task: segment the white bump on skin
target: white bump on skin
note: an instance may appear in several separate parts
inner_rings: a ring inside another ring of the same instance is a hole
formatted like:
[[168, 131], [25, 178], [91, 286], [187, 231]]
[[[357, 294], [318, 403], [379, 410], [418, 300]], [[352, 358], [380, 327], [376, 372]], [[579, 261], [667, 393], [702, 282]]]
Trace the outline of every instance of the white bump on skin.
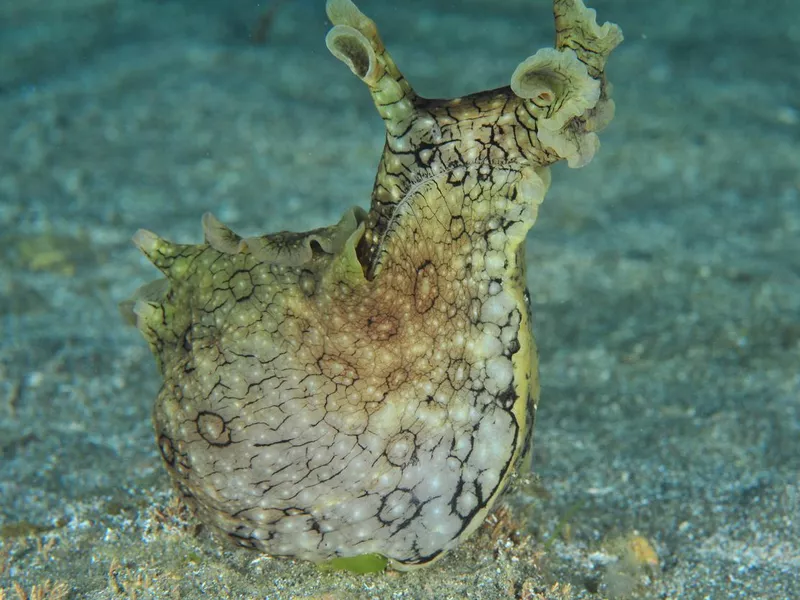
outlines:
[[500, 277], [504, 275], [506, 259], [505, 253], [493, 250], [486, 253], [485, 266], [487, 273], [490, 277]]
[[498, 394], [507, 388], [511, 382], [513, 377], [513, 366], [511, 360], [503, 356], [496, 356], [487, 360], [486, 365], [486, 370], [488, 378], [485, 384], [487, 391], [493, 394]]
[[458, 498], [456, 506], [458, 511], [461, 515], [465, 515], [474, 509], [477, 505], [477, 497], [471, 492], [464, 493]]
[[488, 297], [483, 303], [481, 310], [480, 320], [486, 323], [490, 323], [499, 325], [503, 324], [507, 319], [510, 308], [508, 295], [500, 293], [493, 296]]
[[485, 333], [480, 336], [479, 343], [475, 348], [477, 356], [486, 357], [491, 357], [502, 353], [502, 345], [500, 341], [497, 337]]
[[504, 248], [507, 240], [505, 232], [501, 229], [497, 229], [490, 234], [488, 238], [489, 246], [494, 250], [502, 251]]

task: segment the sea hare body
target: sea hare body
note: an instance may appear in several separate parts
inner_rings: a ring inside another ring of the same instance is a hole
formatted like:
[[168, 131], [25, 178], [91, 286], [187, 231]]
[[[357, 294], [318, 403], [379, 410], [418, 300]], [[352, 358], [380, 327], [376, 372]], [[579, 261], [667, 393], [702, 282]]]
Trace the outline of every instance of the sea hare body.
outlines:
[[565, 158], [572, 167], [588, 163], [597, 148], [597, 133], [614, 114], [604, 74], [606, 58], [622, 38], [616, 25], [599, 25], [581, 0], [555, 0], [556, 45], [525, 60], [512, 75], [511, 86], [451, 100], [429, 100], [417, 96], [389, 57], [372, 22], [348, 0], [329, 0], [327, 10], [333, 25], [326, 44], [368, 86], [388, 132], [369, 211], [350, 209], [337, 225], [312, 231], [241, 238], [209, 215], [204, 218], [205, 244], [176, 245], [141, 230], [134, 242], [167, 277], [140, 290], [129, 306], [157, 361], [165, 382], [155, 404], [154, 423], [162, 457], [180, 493], [202, 522], [236, 542], [279, 556], [321, 561], [373, 553], [386, 556], [397, 569], [426, 565], [459, 543], [480, 524], [529, 450], [538, 396], [537, 362], [524, 274], [524, 241], [549, 184], [548, 165]]

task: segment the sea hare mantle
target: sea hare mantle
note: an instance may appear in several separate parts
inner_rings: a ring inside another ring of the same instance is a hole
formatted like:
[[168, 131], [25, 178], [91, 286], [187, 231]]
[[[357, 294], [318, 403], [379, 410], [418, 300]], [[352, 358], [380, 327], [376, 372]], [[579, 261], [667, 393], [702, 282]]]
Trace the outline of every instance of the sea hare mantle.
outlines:
[[575, 168], [589, 163], [598, 147], [597, 134], [614, 116], [604, 71], [608, 56], [623, 38], [617, 25], [599, 24], [581, 0], [554, 0], [556, 47], [540, 50], [517, 66], [507, 86], [446, 101], [417, 96], [384, 48], [375, 25], [348, 0], [328, 0], [327, 12], [333, 26], [326, 39], [328, 48], [366, 84], [386, 127], [386, 141], [368, 211], [351, 208], [336, 225], [302, 233], [283, 232], [242, 239], [210, 215], [203, 217], [204, 244], [178, 245], [141, 230], [133, 241], [166, 277], [141, 289], [127, 306], [155, 355], [165, 383], [155, 403], [153, 420], [160, 452], [177, 489], [201, 521], [233, 542], [279, 556], [321, 561], [373, 554], [385, 556], [396, 569], [428, 565], [468, 536], [481, 523], [512, 476], [526, 464], [539, 393], [537, 360], [524, 272], [524, 241], [549, 185], [548, 166], [562, 159]]

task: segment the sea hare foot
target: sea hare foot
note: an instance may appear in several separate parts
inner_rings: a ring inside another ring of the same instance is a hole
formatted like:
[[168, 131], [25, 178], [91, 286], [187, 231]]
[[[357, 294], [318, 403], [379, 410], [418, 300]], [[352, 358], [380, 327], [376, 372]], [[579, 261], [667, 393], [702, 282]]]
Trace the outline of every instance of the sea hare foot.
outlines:
[[401, 569], [427, 565], [463, 540], [481, 523], [529, 451], [538, 396], [537, 359], [524, 273], [524, 241], [549, 185], [548, 166], [564, 158], [572, 167], [586, 164], [597, 150], [597, 134], [614, 115], [604, 72], [607, 57], [622, 38], [615, 24], [598, 25], [581, 0], [555, 0], [556, 44], [524, 60], [511, 77], [510, 86], [450, 100], [430, 100], [416, 95], [385, 49], [372, 22], [348, 0], [328, 0], [327, 11], [333, 25], [326, 44], [368, 87], [388, 132], [368, 212], [351, 208], [337, 225], [302, 233], [285, 232], [243, 239], [208, 214], [204, 219], [205, 243], [179, 246], [142, 230], [133, 241], [167, 278], [144, 287], [129, 304], [132, 317], [152, 348], [165, 382], [153, 409], [156, 436], [164, 462], [180, 493], [202, 522], [233, 541], [275, 555], [319, 562], [374, 553]]

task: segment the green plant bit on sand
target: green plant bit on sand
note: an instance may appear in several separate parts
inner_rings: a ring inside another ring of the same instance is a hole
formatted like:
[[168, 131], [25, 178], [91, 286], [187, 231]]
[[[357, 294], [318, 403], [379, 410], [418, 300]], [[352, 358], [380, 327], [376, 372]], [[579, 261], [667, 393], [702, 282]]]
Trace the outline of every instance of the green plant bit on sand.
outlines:
[[362, 574], [381, 572], [386, 569], [388, 562], [387, 558], [379, 554], [362, 554], [357, 556], [345, 557], [337, 557], [323, 563], [319, 563], [318, 567], [322, 571], [334, 571], [341, 570], [348, 571], [353, 573]]
[[154, 352], [165, 382], [153, 409], [156, 435], [164, 462], [180, 493], [202, 523], [236, 543], [277, 556], [361, 566], [370, 554], [385, 557], [395, 569], [427, 566], [465, 539], [481, 524], [516, 470], [526, 470], [539, 394], [538, 364], [525, 281], [524, 241], [550, 183], [549, 165], [565, 159], [572, 168], [588, 164], [598, 147], [597, 134], [614, 116], [604, 73], [607, 57], [623, 38], [615, 24], [599, 25], [581, 0], [554, 0], [556, 43], [524, 60], [510, 77], [510, 86], [449, 100], [418, 97], [384, 48], [375, 25], [348, 0], [328, 0], [327, 11], [333, 26], [326, 39], [328, 48], [366, 84], [386, 127], [386, 143], [378, 168], [369, 211], [350, 209], [336, 225], [302, 233], [284, 232], [243, 239], [208, 214], [203, 218], [204, 244], [177, 245], [141, 230], [133, 241], [167, 278], [144, 287], [127, 307]]

